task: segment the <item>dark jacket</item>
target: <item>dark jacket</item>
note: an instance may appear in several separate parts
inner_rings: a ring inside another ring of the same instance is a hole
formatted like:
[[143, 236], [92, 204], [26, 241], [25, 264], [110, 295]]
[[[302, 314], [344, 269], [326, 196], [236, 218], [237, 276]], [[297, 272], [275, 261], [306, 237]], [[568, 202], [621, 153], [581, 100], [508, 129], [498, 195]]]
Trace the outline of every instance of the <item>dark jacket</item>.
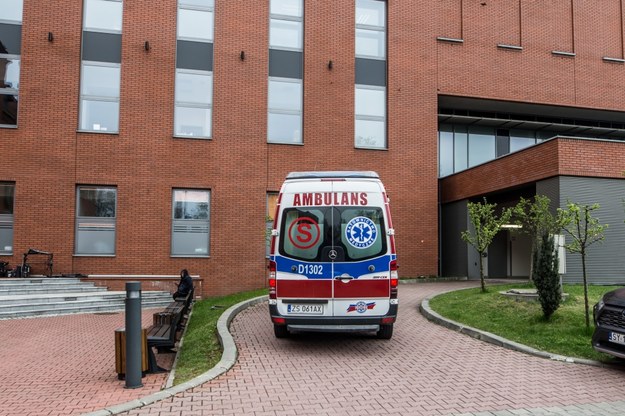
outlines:
[[174, 295], [174, 297], [183, 297], [187, 296], [187, 294], [191, 292], [193, 288], [193, 284], [192, 277], [188, 274], [186, 274], [181, 277], [180, 283], [178, 285], [178, 289]]

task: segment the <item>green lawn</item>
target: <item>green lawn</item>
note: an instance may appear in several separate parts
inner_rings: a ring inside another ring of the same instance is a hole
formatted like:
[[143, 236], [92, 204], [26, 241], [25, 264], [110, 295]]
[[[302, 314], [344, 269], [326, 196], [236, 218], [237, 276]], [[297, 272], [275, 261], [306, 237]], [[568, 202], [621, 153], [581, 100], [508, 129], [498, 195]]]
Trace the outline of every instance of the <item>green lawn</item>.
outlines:
[[229, 307], [247, 299], [267, 294], [267, 289], [260, 289], [252, 291], [239, 293], [227, 296], [204, 299], [194, 303], [191, 317], [185, 335], [183, 344], [178, 356], [175, 378], [175, 385], [189, 380], [207, 371], [216, 365], [221, 360], [222, 349], [217, 336], [216, 325], [220, 315]]
[[595, 351], [591, 346], [591, 338], [594, 328], [592, 321], [592, 307], [604, 293], [617, 288], [613, 286], [589, 286], [589, 302], [591, 326], [588, 330], [585, 323], [583, 285], [564, 285], [564, 292], [569, 294], [568, 298], [553, 315], [549, 321], [544, 320], [539, 302], [529, 302], [519, 301], [503, 296], [499, 292], [514, 288], [532, 288], [532, 284], [514, 284], [487, 286], [488, 293], [481, 293], [479, 288], [457, 291], [437, 296], [430, 301], [431, 308], [442, 316], [475, 328], [496, 334], [510, 340], [545, 351], [566, 356], [603, 361], [611, 361], [613, 357]]

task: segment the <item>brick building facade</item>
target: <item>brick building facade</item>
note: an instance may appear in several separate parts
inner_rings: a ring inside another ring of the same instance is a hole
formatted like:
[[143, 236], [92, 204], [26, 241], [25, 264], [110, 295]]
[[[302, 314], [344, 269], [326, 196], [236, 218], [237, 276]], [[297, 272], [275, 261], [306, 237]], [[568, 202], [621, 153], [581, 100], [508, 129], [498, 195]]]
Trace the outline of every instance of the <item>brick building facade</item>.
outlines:
[[[295, 144], [268, 142], [268, 90], [272, 1], [206, 1], [208, 15], [212, 13], [211, 68], [212, 84], [210, 138], [200, 139], [175, 135], [177, 57], [181, 56], [178, 3], [174, 0], [156, 2], [144, 0], [123, 1], [121, 30], [119, 71], [119, 124], [117, 133], [81, 129], [81, 104], [86, 94], [81, 88], [81, 66], [86, 60], [85, 27], [85, 2], [62, 0], [51, 5], [31, 0], [10, 0], [10, 7], [23, 7], [20, 21], [13, 20], [11, 11], [0, 11], [2, 26], [21, 25], [20, 51], [4, 55], [19, 62], [19, 91], [0, 90], [19, 97], [18, 121], [0, 126], [0, 183], [12, 187], [12, 207], [3, 211], [12, 228], [12, 242], [0, 259], [16, 265], [30, 246], [55, 253], [54, 272], [105, 275], [173, 275], [185, 267], [202, 278], [202, 295], [210, 296], [265, 286], [265, 227], [268, 193], [277, 192], [287, 172], [301, 170], [377, 170], [390, 193], [401, 276], [440, 275], [438, 139], [440, 96], [547, 105], [565, 113], [568, 108], [594, 110], [598, 124], [605, 109], [607, 121], [625, 117], [624, 14], [622, 0], [607, 0], [600, 6], [577, 0], [532, 1], [442, 0], [435, 2], [392, 0], [384, 2], [385, 63], [385, 142], [381, 149], [355, 146], [356, 27], [358, 6], [367, 7], [373, 0], [339, 2], [326, 0], [306, 1], [301, 14], [302, 40], [302, 81], [301, 142]], [[106, 255], [77, 254], [77, 200], [81, 187], [102, 187], [115, 190], [114, 252]], [[199, 256], [172, 256], [172, 193], [176, 190], [200, 190], [209, 192], [209, 237], [207, 253]], [[612, 157], [614, 143], [596, 151], [589, 163]], [[186, 2], [193, 11], [200, 0]], [[567, 142], [556, 141], [548, 146], [565, 146]], [[533, 159], [533, 152], [518, 153]]]

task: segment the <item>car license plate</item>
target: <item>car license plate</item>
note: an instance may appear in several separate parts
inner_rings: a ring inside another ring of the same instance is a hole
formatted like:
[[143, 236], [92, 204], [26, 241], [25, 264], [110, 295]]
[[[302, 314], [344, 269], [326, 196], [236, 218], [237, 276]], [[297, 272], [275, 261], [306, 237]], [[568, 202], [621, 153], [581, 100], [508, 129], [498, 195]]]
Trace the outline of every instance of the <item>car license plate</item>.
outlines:
[[608, 340], [611, 342], [617, 343], [623, 345], [625, 345], [625, 335], [623, 334], [618, 333], [614, 332], [611, 332], [610, 331]]
[[290, 314], [300, 314], [319, 315], [323, 315], [323, 304], [287, 304], [287, 312]]

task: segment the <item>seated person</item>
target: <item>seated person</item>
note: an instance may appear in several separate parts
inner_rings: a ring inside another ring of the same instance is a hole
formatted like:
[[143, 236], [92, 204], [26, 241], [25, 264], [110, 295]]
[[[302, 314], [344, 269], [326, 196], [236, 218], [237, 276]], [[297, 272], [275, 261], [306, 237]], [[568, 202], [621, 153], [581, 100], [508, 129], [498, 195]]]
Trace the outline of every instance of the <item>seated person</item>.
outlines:
[[180, 274], [180, 283], [178, 283], [178, 287], [177, 291], [173, 295], [173, 299], [179, 298], [183, 298], [187, 296], [193, 289], [193, 283], [192, 278], [189, 273], [187, 269], [183, 269]]

